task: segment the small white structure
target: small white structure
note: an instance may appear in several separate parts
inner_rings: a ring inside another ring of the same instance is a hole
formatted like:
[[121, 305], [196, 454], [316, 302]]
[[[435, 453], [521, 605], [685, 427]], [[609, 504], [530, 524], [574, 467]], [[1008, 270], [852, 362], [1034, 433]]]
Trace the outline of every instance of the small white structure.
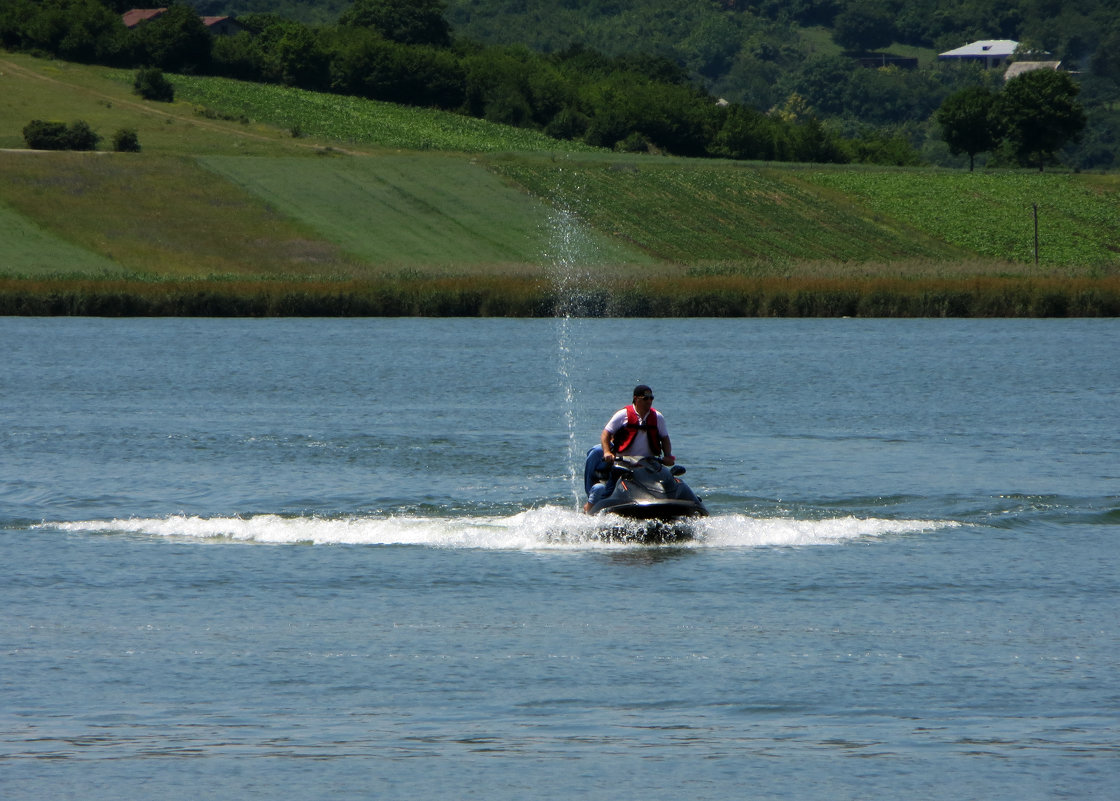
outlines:
[[978, 62], [988, 69], [1002, 66], [1011, 59], [1019, 45], [1018, 41], [1010, 40], [980, 40], [938, 55], [939, 60], [954, 60], [966, 62]]

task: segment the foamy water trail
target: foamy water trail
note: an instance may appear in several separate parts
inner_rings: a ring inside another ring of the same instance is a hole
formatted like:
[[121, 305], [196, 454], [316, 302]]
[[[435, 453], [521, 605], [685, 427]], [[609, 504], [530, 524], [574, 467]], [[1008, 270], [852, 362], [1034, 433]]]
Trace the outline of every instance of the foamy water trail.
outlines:
[[[506, 516], [454, 517], [409, 516], [331, 517], [288, 517], [268, 514], [243, 517], [210, 517], [175, 515], [157, 518], [139, 518], [42, 523], [35, 530], [104, 534], [123, 534], [213, 543], [232, 542], [276, 544], [415, 546], [502, 550], [581, 550], [605, 548], [655, 547], [604, 542], [601, 535], [607, 528], [620, 524], [614, 518], [590, 517], [571, 509], [547, 505]], [[850, 516], [816, 520], [776, 518], [754, 518], [736, 513], [711, 517], [693, 522], [694, 539], [677, 547], [702, 548], [738, 548], [818, 546], [933, 531], [959, 525], [950, 521], [862, 518]]]

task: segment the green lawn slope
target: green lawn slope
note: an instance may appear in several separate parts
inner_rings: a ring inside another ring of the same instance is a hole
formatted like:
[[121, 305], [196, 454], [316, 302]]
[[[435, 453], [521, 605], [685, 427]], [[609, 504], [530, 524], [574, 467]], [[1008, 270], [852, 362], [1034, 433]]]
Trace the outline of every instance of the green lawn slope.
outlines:
[[[445, 113], [209, 78], [172, 76], [177, 98], [172, 104], [144, 102], [132, 94], [130, 73], [0, 53], [0, 312], [53, 314], [551, 314], [559, 310], [590, 314], [1009, 315], [1120, 314], [1120, 183], [1116, 176], [767, 165], [614, 154]], [[86, 120], [107, 140], [120, 127], [138, 131], [141, 154], [26, 152], [19, 131], [33, 119]]]

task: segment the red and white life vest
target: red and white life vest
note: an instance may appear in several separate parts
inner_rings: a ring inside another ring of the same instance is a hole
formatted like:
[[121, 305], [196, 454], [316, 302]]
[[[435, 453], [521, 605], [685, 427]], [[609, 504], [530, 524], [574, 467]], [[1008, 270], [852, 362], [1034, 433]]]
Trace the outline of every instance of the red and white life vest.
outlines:
[[613, 443], [613, 452], [618, 453], [625, 451], [631, 444], [640, 431], [645, 431], [649, 442], [650, 452], [655, 455], [660, 455], [662, 451], [661, 441], [657, 424], [657, 411], [651, 407], [645, 418], [645, 423], [641, 420], [633, 404], [626, 406], [627, 423], [614, 434]]

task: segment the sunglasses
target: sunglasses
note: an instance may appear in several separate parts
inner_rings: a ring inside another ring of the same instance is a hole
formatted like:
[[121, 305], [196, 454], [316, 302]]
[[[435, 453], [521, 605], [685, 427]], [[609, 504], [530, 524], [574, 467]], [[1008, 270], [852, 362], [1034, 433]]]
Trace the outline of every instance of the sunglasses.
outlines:
[[647, 400], [651, 401], [655, 399], [653, 395], [642, 395], [640, 396], [635, 396], [635, 400], [641, 399], [643, 400]]

